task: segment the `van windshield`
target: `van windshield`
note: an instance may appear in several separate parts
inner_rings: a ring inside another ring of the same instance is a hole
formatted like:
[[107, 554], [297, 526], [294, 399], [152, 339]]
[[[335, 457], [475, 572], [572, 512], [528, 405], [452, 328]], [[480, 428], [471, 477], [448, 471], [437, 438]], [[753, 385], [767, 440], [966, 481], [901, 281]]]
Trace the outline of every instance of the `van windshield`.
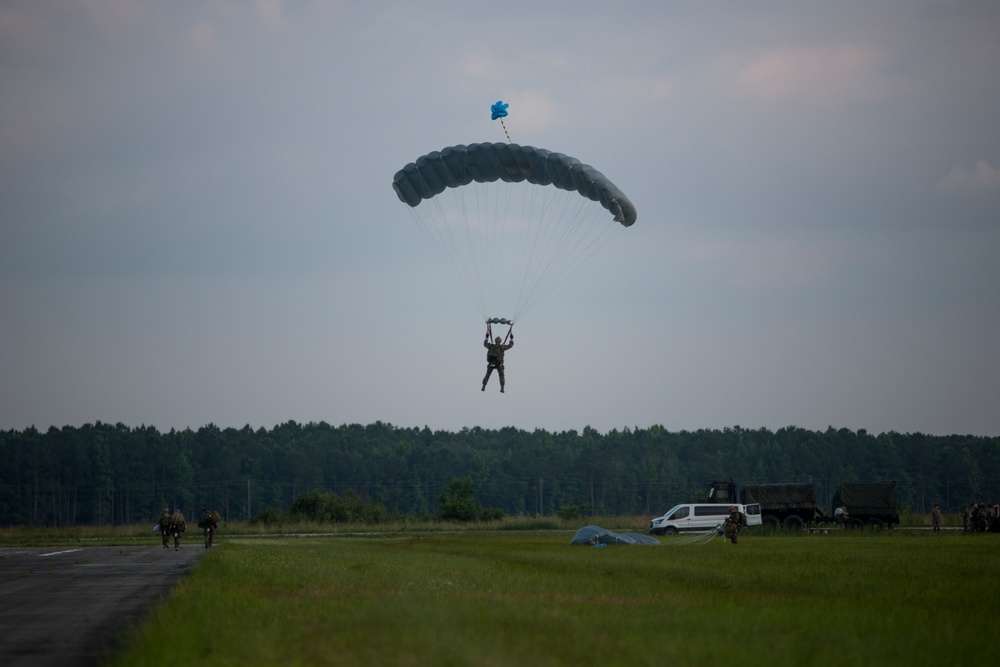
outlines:
[[685, 518], [689, 515], [690, 508], [686, 506], [680, 506], [676, 507], [668, 513], [667, 518], [669, 520], [673, 520]]

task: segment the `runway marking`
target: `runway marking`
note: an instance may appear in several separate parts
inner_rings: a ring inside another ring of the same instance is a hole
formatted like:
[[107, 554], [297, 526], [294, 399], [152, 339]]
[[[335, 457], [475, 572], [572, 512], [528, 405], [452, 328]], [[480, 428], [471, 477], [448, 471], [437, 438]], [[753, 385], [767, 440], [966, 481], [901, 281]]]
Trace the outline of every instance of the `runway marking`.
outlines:
[[44, 557], [63, 554], [76, 552], [82, 550], [82, 548], [76, 548], [78, 549], [73, 549], [43, 554], [39, 554], [40, 557]]

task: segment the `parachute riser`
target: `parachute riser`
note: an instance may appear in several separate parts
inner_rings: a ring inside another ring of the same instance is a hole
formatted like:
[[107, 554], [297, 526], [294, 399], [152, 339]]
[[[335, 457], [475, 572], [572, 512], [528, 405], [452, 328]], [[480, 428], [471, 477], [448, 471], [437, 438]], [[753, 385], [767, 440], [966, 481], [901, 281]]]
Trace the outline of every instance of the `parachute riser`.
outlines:
[[492, 324], [506, 324], [510, 326], [502, 344], [506, 345], [512, 336], [512, 329], [514, 321], [506, 318], [491, 318], [486, 320], [487, 328], [487, 337], [491, 342], [493, 339]]

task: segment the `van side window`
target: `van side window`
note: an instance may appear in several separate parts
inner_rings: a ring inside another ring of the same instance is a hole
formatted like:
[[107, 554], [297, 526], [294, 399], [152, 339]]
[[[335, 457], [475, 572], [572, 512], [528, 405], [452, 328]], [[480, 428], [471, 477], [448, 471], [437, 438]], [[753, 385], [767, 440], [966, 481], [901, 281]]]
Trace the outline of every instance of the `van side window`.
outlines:
[[700, 505], [695, 507], [695, 516], [720, 516], [729, 514], [729, 510], [727, 505]]
[[688, 517], [690, 509], [689, 507], [680, 507], [673, 513], [667, 518], [673, 520], [682, 519]]

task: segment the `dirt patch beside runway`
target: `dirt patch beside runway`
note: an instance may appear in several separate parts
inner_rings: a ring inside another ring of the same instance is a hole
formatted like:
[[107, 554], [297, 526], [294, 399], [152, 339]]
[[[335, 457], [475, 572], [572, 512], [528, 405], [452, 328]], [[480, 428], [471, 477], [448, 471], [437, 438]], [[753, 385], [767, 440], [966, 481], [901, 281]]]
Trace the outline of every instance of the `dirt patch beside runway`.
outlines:
[[0, 665], [13, 665], [73, 667], [96, 664], [113, 651], [121, 634], [190, 572], [205, 551], [202, 546], [188, 544], [177, 551], [158, 546], [11, 548], [0, 549], [0, 646]]

